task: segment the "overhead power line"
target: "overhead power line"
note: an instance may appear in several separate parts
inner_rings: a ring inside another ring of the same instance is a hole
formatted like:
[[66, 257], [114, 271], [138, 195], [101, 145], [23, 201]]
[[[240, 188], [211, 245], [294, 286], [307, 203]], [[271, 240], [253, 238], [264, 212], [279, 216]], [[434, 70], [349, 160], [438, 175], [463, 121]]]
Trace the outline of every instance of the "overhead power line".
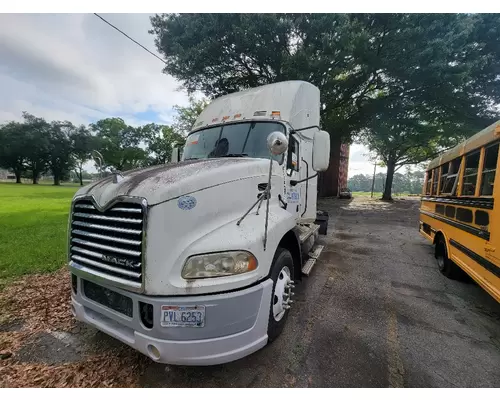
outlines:
[[167, 64], [165, 60], [162, 59], [162, 58], [155, 54], [144, 46], [132, 38], [124, 32], [109, 22], [104, 18], [96, 13], [94, 13], [94, 15], [101, 19], [104, 22], [109, 25], [116, 30], [139, 46], [152, 55], [164, 63]]

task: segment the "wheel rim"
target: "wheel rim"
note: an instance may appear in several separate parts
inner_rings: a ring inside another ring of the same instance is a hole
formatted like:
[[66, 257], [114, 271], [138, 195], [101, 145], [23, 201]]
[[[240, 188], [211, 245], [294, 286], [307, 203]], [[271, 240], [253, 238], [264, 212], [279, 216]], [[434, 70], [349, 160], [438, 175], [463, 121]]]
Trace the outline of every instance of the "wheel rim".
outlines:
[[292, 282], [291, 277], [290, 270], [288, 266], [284, 266], [278, 275], [273, 295], [273, 316], [276, 322], [281, 320], [284, 316], [288, 308], [289, 308], [288, 303], [291, 295], [291, 291], [290, 284]]

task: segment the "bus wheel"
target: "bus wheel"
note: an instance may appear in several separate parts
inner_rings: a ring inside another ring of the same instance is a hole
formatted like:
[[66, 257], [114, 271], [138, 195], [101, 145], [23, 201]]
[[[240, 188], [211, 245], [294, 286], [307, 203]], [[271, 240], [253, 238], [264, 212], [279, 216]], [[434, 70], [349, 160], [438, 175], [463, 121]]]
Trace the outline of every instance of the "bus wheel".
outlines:
[[455, 264], [448, 258], [447, 250], [444, 238], [442, 237], [437, 240], [435, 251], [435, 258], [436, 258], [439, 271], [446, 277], [450, 279], [459, 280], [463, 280], [465, 273]]
[[293, 294], [292, 290], [293, 288], [294, 270], [293, 259], [290, 252], [283, 248], [278, 248], [273, 261], [271, 272], [271, 278], [273, 281], [273, 288], [271, 300], [268, 327], [268, 339], [270, 343], [281, 334], [287, 319], [292, 302], [291, 297]]

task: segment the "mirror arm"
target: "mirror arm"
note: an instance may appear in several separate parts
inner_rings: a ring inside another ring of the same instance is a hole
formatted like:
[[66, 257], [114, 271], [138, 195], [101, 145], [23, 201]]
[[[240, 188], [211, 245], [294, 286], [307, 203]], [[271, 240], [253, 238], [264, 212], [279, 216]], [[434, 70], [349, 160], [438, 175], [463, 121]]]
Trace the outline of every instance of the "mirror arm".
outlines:
[[318, 176], [318, 173], [315, 174], [309, 177], [305, 178], [301, 180], [290, 180], [290, 184], [291, 186], [295, 186], [299, 183], [301, 183], [311, 179]]
[[300, 132], [306, 130], [314, 128], [318, 128], [319, 131], [320, 127], [317, 125], [311, 125], [313, 126], [303, 127], [305, 128], [293, 129], [293, 127], [289, 135], [297, 134], [299, 137], [300, 138], [305, 141], [312, 141], [312, 139], [306, 137], [301, 134]]

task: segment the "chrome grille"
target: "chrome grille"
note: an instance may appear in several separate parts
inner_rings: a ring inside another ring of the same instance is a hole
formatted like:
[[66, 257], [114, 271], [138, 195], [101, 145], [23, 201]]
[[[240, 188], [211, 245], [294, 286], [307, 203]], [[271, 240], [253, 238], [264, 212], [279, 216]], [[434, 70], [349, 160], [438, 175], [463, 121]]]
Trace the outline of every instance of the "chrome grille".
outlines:
[[121, 284], [138, 288], [142, 285], [142, 267], [143, 259], [142, 254], [145, 211], [142, 204], [138, 202], [121, 201], [104, 211], [99, 211], [94, 205], [90, 199], [79, 199], [74, 202], [72, 210], [71, 227], [69, 250], [70, 263], [81, 270]]

